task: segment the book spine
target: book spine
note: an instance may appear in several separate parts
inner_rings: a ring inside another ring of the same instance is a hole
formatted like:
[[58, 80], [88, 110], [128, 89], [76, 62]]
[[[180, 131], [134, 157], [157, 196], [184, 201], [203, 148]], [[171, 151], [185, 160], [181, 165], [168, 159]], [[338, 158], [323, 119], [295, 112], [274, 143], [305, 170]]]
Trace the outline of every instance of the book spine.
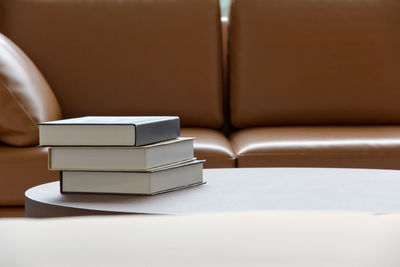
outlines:
[[135, 146], [141, 146], [163, 141], [174, 139], [180, 136], [180, 121], [178, 117], [177, 118], [169, 120], [153, 122], [151, 123], [135, 124], [135, 136], [136, 134]]

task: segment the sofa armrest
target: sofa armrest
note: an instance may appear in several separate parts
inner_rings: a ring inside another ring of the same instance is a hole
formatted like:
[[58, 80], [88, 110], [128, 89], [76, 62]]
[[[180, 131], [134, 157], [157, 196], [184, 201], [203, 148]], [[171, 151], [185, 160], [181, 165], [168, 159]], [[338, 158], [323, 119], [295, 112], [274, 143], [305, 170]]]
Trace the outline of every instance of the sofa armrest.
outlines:
[[37, 123], [44, 121], [61, 119], [61, 108], [53, 92], [43, 76], [34, 64], [22, 50], [4, 35], [0, 34], [0, 97], [1, 101], [0, 110], [0, 141], [6, 144], [14, 146], [29, 146], [38, 144], [38, 130]]

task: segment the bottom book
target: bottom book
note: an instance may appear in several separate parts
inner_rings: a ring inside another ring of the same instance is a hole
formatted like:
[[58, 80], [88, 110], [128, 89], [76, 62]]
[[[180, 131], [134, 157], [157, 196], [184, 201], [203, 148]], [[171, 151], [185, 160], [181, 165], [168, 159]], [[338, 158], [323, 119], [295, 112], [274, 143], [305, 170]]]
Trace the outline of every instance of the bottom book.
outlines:
[[204, 184], [203, 177], [203, 164], [204, 160], [193, 160], [193, 161], [151, 169], [150, 171], [130, 172], [92, 171], [64, 171], [60, 172], [60, 187], [61, 193], [82, 193], [105, 194], [151, 195], [153, 195], [198, 185]]

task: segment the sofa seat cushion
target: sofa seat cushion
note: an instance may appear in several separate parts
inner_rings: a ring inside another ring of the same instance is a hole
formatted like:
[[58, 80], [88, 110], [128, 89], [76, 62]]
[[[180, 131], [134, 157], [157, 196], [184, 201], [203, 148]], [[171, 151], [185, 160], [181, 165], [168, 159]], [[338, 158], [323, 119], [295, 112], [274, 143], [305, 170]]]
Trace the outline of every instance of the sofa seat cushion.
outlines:
[[25, 217], [25, 211], [24, 206], [20, 205], [22, 206], [0, 206], [0, 218], [15, 217]]
[[56, 120], [61, 118], [61, 110], [55, 95], [42, 75], [30, 59], [26, 56], [24, 52], [5, 36], [0, 33], [0, 141], [7, 144], [17, 146], [23, 146], [34, 145], [38, 143], [38, 128], [36, 123], [49, 120]]
[[197, 137], [194, 141], [194, 145], [195, 155], [198, 159], [206, 159], [204, 166], [206, 168], [230, 168], [235, 167], [235, 160], [234, 153], [230, 144], [228, 140], [222, 133], [215, 130], [202, 128], [181, 128], [181, 136], [190, 137]]
[[48, 171], [47, 148], [34, 147], [18, 148], [0, 145], [0, 168], [1, 172], [0, 177], [0, 206], [11, 205], [24, 205], [24, 192], [31, 187], [44, 183], [50, 182], [58, 179], [58, 172], [52, 172]]
[[[0, 206], [13, 205], [24, 205], [24, 192], [31, 187], [48, 182], [57, 180], [59, 176], [58, 172], [54, 171], [48, 171], [48, 167], [47, 148], [34, 147], [18, 148], [2, 145], [0, 145], [0, 169], [2, 172], [0, 176]], [[206, 159], [204, 168], [231, 167], [235, 167], [235, 159], [233, 151], [229, 142], [223, 134], [215, 130], [196, 128], [184, 128], [180, 130], [182, 136], [187, 136], [196, 137], [194, 144], [195, 156], [200, 159]]]
[[365, 168], [400, 169], [400, 126], [327, 126], [325, 127], [268, 127], [247, 129], [239, 131], [233, 134], [230, 139], [233, 148], [236, 154], [238, 167], [332, 167]]

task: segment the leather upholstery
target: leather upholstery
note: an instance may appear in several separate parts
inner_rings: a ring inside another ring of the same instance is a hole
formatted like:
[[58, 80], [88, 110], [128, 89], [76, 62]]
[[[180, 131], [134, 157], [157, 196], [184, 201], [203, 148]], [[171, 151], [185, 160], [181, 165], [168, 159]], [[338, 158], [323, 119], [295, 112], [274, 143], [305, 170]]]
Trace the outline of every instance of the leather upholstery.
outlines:
[[235, 133], [230, 139], [234, 151], [237, 155], [237, 161], [238, 167], [338, 167], [363, 168], [400, 169], [400, 126], [331, 126], [321, 127], [311, 126], [309, 127], [269, 127], [246, 129]]
[[247, 127], [273, 125], [362, 124], [393, 124], [400, 123], [400, 48], [400, 0], [381, 0], [373, 1], [355, 0], [351, 1], [343, 0], [300, 0], [235, 0], [231, 7], [230, 30], [230, 71], [231, 113], [233, 125], [240, 128]]
[[87, 115], [179, 115], [183, 126], [220, 127], [223, 121], [222, 106], [222, 68], [221, 35], [219, 1], [215, 0], [136, 1], [126, 0], [113, 1], [105, 0], [70, 0], [66, 1], [50, 0], [1, 0], [0, 5], [0, 31], [14, 41], [26, 52], [42, 71], [58, 98], [65, 118]]
[[[221, 44], [221, 36], [226, 37], [226, 23], [220, 24], [218, 0], [135, 1], [131, 0], [0, 0], [0, 30], [18, 44], [32, 59], [42, 72], [55, 92], [66, 118], [87, 115], [180, 115], [183, 128], [181, 136], [195, 136], [195, 156], [207, 160], [205, 167], [235, 167], [235, 152], [239, 168], [264, 166], [400, 168], [399, 126], [384, 126], [400, 124], [400, 48], [400, 2], [396, 0], [363, 1], [329, 0], [235, 0], [232, 5], [228, 43]], [[58, 178], [57, 172], [47, 172], [47, 156], [44, 148], [15, 148], [0, 145], [0, 205], [23, 205], [23, 191], [32, 186]], [[218, 128], [231, 117], [234, 127], [261, 127], [254, 129], [244, 129], [232, 135], [229, 142], [223, 134], [209, 128]], [[223, 73], [222, 68], [225, 63], [230, 70], [230, 89], [225, 91], [224, 99], [231, 108], [223, 114]], [[0, 63], [0, 72], [4, 72], [5, 68]], [[356, 125], [382, 125], [380, 126], [349, 126]], [[224, 62], [226, 54], [231, 58]], [[0, 101], [6, 98], [0, 94]]]
[[24, 206], [9, 206], [7, 207], [0, 207], [0, 218], [11, 217], [25, 217], [25, 211]]
[[194, 141], [195, 156], [199, 159], [206, 159], [204, 166], [206, 168], [230, 168], [235, 167], [235, 156], [231, 146], [227, 138], [221, 133], [215, 130], [202, 128], [181, 128], [181, 136], [190, 137], [197, 137]]
[[[0, 205], [24, 205], [24, 192], [31, 187], [44, 183], [56, 180], [60, 177], [58, 171], [48, 171], [47, 148], [32, 147], [22, 148], [9, 147], [4, 145], [0, 147], [0, 168], [1, 172], [0, 181]], [[231, 146], [226, 137], [216, 130], [196, 128], [181, 128], [181, 136], [197, 137], [194, 142], [195, 152], [195, 156], [200, 159], [206, 159], [204, 166], [205, 168], [228, 167], [235, 167], [235, 158]]]
[[[218, 0], [139, 1], [123, 0], [119, 1], [97, 0], [66, 1], [44, 0], [0, 0], [0, 31], [16, 42], [33, 60], [41, 70], [51, 85], [60, 103], [65, 118], [86, 115], [180, 115], [182, 125], [213, 127], [220, 127], [223, 121], [222, 98], [222, 54], [220, 14]], [[43, 148], [29, 148], [19, 149], [0, 146], [0, 166], [3, 171], [0, 180], [0, 205], [23, 205], [23, 192], [28, 188], [58, 178], [58, 172], [47, 172], [47, 155]], [[231, 146], [225, 137], [217, 131], [202, 129], [188, 132], [199, 137], [195, 142], [196, 156], [207, 159], [206, 167], [235, 167], [235, 162]]]
[[34, 147], [18, 148], [8, 146], [0, 145], [0, 168], [1, 172], [0, 179], [0, 205], [24, 205], [24, 192], [31, 187], [44, 183], [57, 180], [59, 176], [59, 173], [54, 171], [48, 171], [47, 148]]
[[60, 107], [51, 89], [42, 75], [29, 58], [13, 42], [0, 33], [0, 141], [9, 145], [20, 146], [36, 145], [38, 142], [38, 128], [36, 123], [44, 121], [61, 119], [61, 112]]

